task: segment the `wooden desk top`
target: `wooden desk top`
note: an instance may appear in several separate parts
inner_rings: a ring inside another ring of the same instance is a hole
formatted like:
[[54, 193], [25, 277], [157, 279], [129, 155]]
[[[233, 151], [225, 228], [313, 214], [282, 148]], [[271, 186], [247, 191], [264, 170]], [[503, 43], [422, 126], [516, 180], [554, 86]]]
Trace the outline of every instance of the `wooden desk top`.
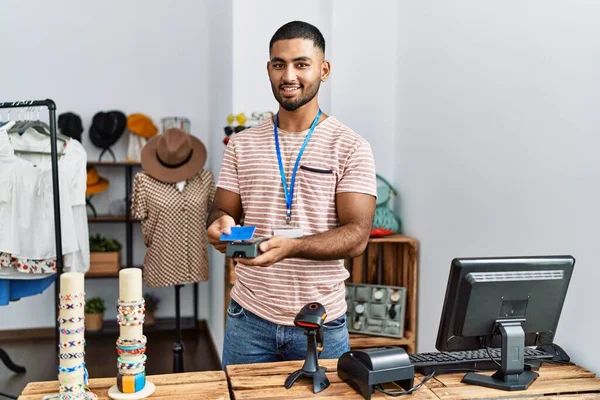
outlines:
[[[156, 391], [148, 399], [179, 400], [204, 399], [229, 399], [229, 386], [236, 400], [245, 399], [276, 398], [305, 399], [319, 397], [362, 399], [362, 396], [338, 377], [336, 372], [337, 360], [321, 360], [320, 365], [328, 368], [327, 374], [331, 386], [316, 396], [312, 391], [312, 382], [307, 379], [300, 379], [288, 391], [282, 386], [288, 375], [302, 366], [303, 361], [228, 366], [227, 378], [222, 371], [197, 372], [148, 376], [147, 379], [156, 385]], [[525, 391], [509, 392], [460, 383], [464, 373], [438, 375], [408, 398], [415, 400], [431, 400], [486, 399], [501, 398], [506, 399], [549, 400], [557, 398], [576, 400], [600, 399], [600, 381], [593, 372], [572, 364], [564, 365], [546, 364], [538, 371], [541, 376]], [[58, 381], [28, 383], [18, 400], [38, 400], [48, 394], [57, 393]], [[90, 379], [90, 387], [100, 400], [108, 400], [107, 391], [116, 382], [115, 378]], [[373, 399], [391, 398], [375, 391]], [[415, 385], [419, 383], [422, 375], [416, 374]]]
[[[169, 374], [148, 376], [147, 380], [155, 384], [156, 388], [155, 392], [148, 399], [176, 400], [217, 399], [230, 399], [226, 376], [223, 371], [208, 371], [206, 372], [197, 372], [174, 374]], [[58, 381], [49, 381], [47, 382], [32, 382], [27, 385], [18, 399], [21, 400], [39, 400], [49, 394], [58, 393]], [[98, 378], [89, 380], [89, 388], [97, 395], [99, 400], [111, 400], [108, 396], [108, 389], [112, 386], [116, 384], [116, 378]]]
[[[461, 383], [464, 373], [442, 374], [427, 382], [425, 386], [405, 398], [416, 400], [431, 400], [486, 399], [495, 398], [512, 399], [525, 398], [535, 400], [560, 398], [581, 400], [600, 399], [600, 379], [596, 378], [594, 373], [576, 365], [544, 364], [538, 372], [540, 376], [526, 391], [509, 392]], [[337, 360], [321, 360], [319, 365], [327, 367], [327, 376], [331, 385], [316, 396], [312, 391], [312, 382], [307, 379], [300, 379], [288, 390], [283, 387], [287, 375], [302, 367], [303, 361], [228, 366], [227, 374], [234, 399], [282, 398], [297, 399], [315, 398], [319, 396], [337, 398], [362, 399], [362, 396], [338, 377], [336, 372]], [[375, 391], [373, 399], [391, 398]], [[419, 383], [423, 375], [415, 374], [415, 385]], [[555, 395], [551, 397], [543, 396]]]

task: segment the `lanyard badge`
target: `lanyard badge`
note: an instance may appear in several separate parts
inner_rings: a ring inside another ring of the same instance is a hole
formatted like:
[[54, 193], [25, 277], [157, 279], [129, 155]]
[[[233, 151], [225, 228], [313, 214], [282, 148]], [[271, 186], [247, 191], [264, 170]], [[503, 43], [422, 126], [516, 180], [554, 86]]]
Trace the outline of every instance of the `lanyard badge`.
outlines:
[[274, 134], [277, 158], [286, 201], [286, 224], [290, 226], [291, 220], [291, 214], [293, 195], [295, 183], [295, 179], [300, 160], [306, 147], [308, 142], [314, 131], [322, 113], [320, 108], [301, 147], [293, 168], [289, 190], [288, 187], [282, 160], [278, 135], [278, 113], [275, 118]]

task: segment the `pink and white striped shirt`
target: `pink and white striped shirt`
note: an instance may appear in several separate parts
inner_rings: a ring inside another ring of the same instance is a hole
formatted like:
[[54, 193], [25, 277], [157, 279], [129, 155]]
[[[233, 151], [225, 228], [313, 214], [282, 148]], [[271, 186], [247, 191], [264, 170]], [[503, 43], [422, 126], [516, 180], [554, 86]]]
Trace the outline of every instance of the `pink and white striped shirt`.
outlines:
[[[336, 193], [347, 192], [364, 193], [376, 196], [376, 173], [373, 156], [369, 143], [335, 118], [330, 116], [317, 125], [302, 156], [296, 177], [292, 207], [292, 225], [300, 225], [304, 235], [312, 235], [327, 231], [340, 226], [336, 210]], [[323, 261], [289, 258], [281, 261], [267, 268], [246, 266], [238, 262], [236, 268], [237, 279], [230, 296], [246, 309], [264, 319], [277, 324], [291, 326], [298, 311], [309, 302], [318, 301], [325, 306], [328, 321], [338, 318], [346, 312], [344, 281], [350, 276], [343, 264], [343, 260]], [[273, 123], [270, 119], [259, 125], [235, 134], [229, 142], [224, 155], [217, 187], [240, 194], [243, 210], [244, 226], [256, 226], [255, 237], [271, 237], [273, 228], [284, 227], [286, 219], [286, 202], [277, 159], [273, 129]], [[279, 129], [279, 137], [282, 160], [288, 184], [290, 184], [293, 167], [308, 130], [298, 133], [292, 133]]]

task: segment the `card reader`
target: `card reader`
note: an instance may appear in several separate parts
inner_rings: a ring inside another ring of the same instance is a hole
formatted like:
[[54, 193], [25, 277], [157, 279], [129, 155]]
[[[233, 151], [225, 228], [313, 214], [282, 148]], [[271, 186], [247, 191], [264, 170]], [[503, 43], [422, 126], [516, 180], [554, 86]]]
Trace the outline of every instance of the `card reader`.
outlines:
[[256, 238], [256, 239], [245, 241], [228, 242], [226, 249], [226, 256], [232, 258], [254, 258], [261, 254], [258, 245], [268, 238]]

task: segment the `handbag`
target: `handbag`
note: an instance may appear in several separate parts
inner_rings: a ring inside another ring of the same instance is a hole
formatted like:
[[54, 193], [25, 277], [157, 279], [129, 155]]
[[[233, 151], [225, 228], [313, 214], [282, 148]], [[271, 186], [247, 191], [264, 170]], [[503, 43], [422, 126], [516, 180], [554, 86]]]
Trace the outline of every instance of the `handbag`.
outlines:
[[398, 233], [400, 233], [402, 225], [401, 220], [392, 210], [389, 203], [392, 195], [397, 195], [397, 190], [383, 177], [377, 174], [377, 194], [376, 207], [370, 237], [380, 237]]

